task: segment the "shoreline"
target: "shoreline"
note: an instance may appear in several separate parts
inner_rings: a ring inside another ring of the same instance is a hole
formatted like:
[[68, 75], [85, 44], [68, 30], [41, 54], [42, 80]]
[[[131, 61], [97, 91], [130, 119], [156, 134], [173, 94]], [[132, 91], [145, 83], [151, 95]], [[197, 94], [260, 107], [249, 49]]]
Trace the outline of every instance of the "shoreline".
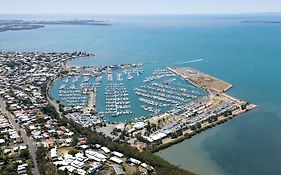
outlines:
[[[176, 136], [175, 138], [171, 137], [171, 136], [161, 139], [161, 144], [155, 146], [147, 145], [142, 148], [138, 146], [143, 142], [139, 142], [133, 145], [131, 143], [130, 146], [136, 148], [140, 151], [148, 150], [152, 153], [155, 153], [159, 151], [167, 148], [191, 138], [195, 135], [201, 133], [201, 132], [216, 126], [224, 123], [244, 113], [254, 109], [258, 106], [257, 105], [251, 104], [236, 98], [224, 93], [226, 91], [232, 87], [233, 85], [225, 82], [208, 74], [202, 73], [193, 69], [191, 75], [199, 76], [199, 80], [197, 83], [196, 79], [192, 76], [185, 75], [184, 71], [188, 71], [191, 69], [185, 69], [178, 71], [177, 68], [166, 68], [182, 78], [187, 81], [194, 86], [204, 90], [207, 92], [207, 95], [197, 102], [196, 100], [195, 103], [209, 102], [214, 103], [219, 103], [225, 102], [234, 104], [238, 107], [230, 111], [230, 114], [226, 114], [224, 113], [216, 117], [216, 120], [211, 120], [205, 119], [199, 121], [200, 127], [194, 129], [190, 126], [186, 129], [182, 129], [181, 134]], [[76, 68], [80, 68], [82, 67], [71, 66], [67, 66], [66, 63], [70, 60], [66, 60], [68, 61], [62, 66], [64, 70]], [[215, 106], [206, 107], [205, 112], [207, 114], [218, 104], [213, 105]], [[201, 79], [206, 80], [211, 80], [211, 83], [202, 82]], [[148, 122], [155, 117], [157, 118], [157, 115], [151, 118], [143, 121]], [[58, 103], [51, 100], [55, 104], [57, 111], [59, 110], [57, 107]], [[50, 90], [51, 86], [48, 87], [49, 91], [48, 96], [51, 98]], [[183, 123], [183, 120], [178, 120], [177, 123]], [[50, 82], [51, 85], [59, 76], [55, 79]], [[122, 67], [122, 65], [114, 65], [118, 67]], [[82, 68], [88, 68], [93, 66], [87, 66]], [[245, 105], [245, 108], [241, 107]], [[131, 66], [131, 64], [127, 64]]]
[[[144, 149], [147, 149], [153, 152], [157, 152], [158, 151], [166, 148], [190, 138], [195, 135], [205, 130], [213, 127], [237, 116], [248, 111], [253, 109], [258, 106], [253, 104], [248, 104], [244, 101], [238, 99], [229, 95], [224, 93], [234, 85], [224, 82], [224, 81], [204, 73], [197, 71], [192, 68], [185, 69], [188, 71], [191, 69], [193, 74], [200, 73], [204, 80], [207, 78], [212, 79], [217, 83], [221, 83], [222, 85], [217, 87], [221, 89], [214, 89], [214, 85], [211, 83], [209, 88], [207, 84], [201, 85], [192, 79], [194, 77], [189, 77], [185, 75], [180, 71], [177, 71], [177, 68], [171, 68], [167, 67], [167, 69], [176, 74], [194, 86], [204, 90], [207, 92], [207, 95], [200, 100], [205, 101], [213, 101], [217, 102], [226, 101], [234, 103], [238, 106], [242, 107], [240, 106], [247, 104], [245, 110], [240, 108], [233, 110], [231, 114], [226, 116], [218, 115], [216, 121], [208, 122], [208, 120], [205, 120], [200, 123], [202, 127], [192, 130], [189, 128], [182, 131], [182, 135], [175, 138], [171, 138], [169, 137], [162, 140], [163, 143], [156, 147], [148, 148], [150, 147], [139, 148], [138, 144], [130, 146], [138, 148], [141, 151]], [[59, 75], [49, 84], [48, 91], [48, 95], [51, 101], [55, 102], [57, 111], [59, 111], [59, 104], [53, 100], [51, 93], [52, 84], [61, 76]], [[63, 70], [67, 70], [83, 68], [89, 68], [94, 66], [79, 67], [75, 66], [68, 66], [67, 64], [71, 59], [65, 62], [63, 66]], [[126, 64], [119, 64], [121, 65], [106, 66], [109, 67], [121, 67]], [[148, 122], [155, 117], [158, 118], [155, 116], [143, 121]], [[135, 66], [139, 64], [127, 64], [127, 66]], [[223, 89], [220, 87], [225, 87]], [[196, 103], [201, 103], [200, 101]], [[181, 121], [177, 121], [180, 123]], [[123, 123], [125, 122], [120, 122]]]
[[[204, 90], [207, 92], [207, 95], [197, 102], [196, 103], [215, 101], [231, 102], [241, 107], [236, 109], [232, 111], [230, 115], [224, 116], [225, 114], [217, 116], [217, 119], [214, 121], [204, 120], [197, 123], [200, 123], [200, 128], [193, 129], [189, 126], [188, 129], [182, 129], [182, 133], [174, 138], [170, 136], [161, 140], [161, 144], [156, 146], [150, 147], [150, 145], [146, 145], [146, 146], [142, 148], [137, 146], [140, 144], [130, 145], [133, 148], [137, 148], [141, 152], [146, 150], [154, 154], [155, 153], [187, 140], [200, 133], [216, 126], [224, 123], [244, 113], [254, 109], [258, 106], [256, 105], [247, 103], [243, 101], [224, 93], [226, 91], [234, 86], [221, 80], [204, 73], [200, 73], [200, 76], [204, 76], [205, 79], [210, 77], [216, 81], [222, 84], [217, 90], [213, 84], [208, 85], [207, 83], [203, 86], [192, 79], [192, 77], [190, 78], [171, 68], [166, 68], [182, 78], [187, 81], [194, 86]], [[52, 99], [51, 90], [52, 84], [61, 76], [58, 74], [58, 76], [52, 80], [50, 82], [48, 86], [48, 99], [50, 103], [54, 106], [61, 117], [61, 113], [59, 111], [59, 104]], [[64, 64], [62, 70], [66, 70], [76, 68], [80, 68], [82, 67], [69, 66], [67, 65], [68, 59]], [[146, 120], [142, 120], [145, 122], [149, 121], [151, 118]], [[88, 68], [93, 66], [87, 66], [82, 68]], [[245, 105], [246, 105], [244, 110], [241, 106]], [[212, 109], [211, 107], [206, 109], [206, 111]], [[121, 65], [114, 65], [119, 67], [123, 65]], [[220, 88], [224, 86], [226, 88]], [[182, 121], [176, 121], [179, 123]], [[153, 116], [156, 117], [158, 116]]]
[[[171, 71], [175, 73], [186, 80], [193, 85], [199, 88], [201, 88], [207, 91], [208, 93], [207, 98], [212, 99], [211, 96], [216, 97], [214, 96], [219, 96], [225, 99], [227, 99], [238, 104], [242, 106], [246, 104], [245, 109], [243, 109], [239, 108], [231, 112], [231, 114], [226, 116], [222, 116], [222, 115], [218, 116], [216, 121], [210, 122], [206, 121], [201, 123], [201, 127], [194, 130], [188, 129], [182, 132], [182, 135], [177, 137], [174, 139], [169, 138], [165, 139], [162, 140], [162, 144], [156, 147], [149, 149], [151, 152], [155, 153], [159, 151], [170, 147], [174, 145], [182, 142], [193, 137], [195, 135], [201, 133], [201, 132], [216, 126], [220, 124], [222, 124], [242, 114], [252, 110], [258, 107], [257, 105], [248, 103], [224, 93], [226, 91], [232, 87], [233, 85], [229, 84], [229, 86], [221, 92], [210, 89], [207, 87], [203, 87], [198, 84], [192, 80], [192, 79], [185, 76], [178, 71], [174, 70], [177, 68], [167, 68]], [[210, 75], [204, 73], [202, 74], [208, 76], [213, 77]], [[220, 81], [223, 81], [214, 77], [212, 78], [214, 78]]]
[[220, 116], [216, 122], [211, 123], [205, 122], [207, 123], [202, 123], [202, 128], [192, 131], [186, 130], [188, 131], [184, 132], [182, 136], [175, 138], [177, 139], [172, 139], [162, 144], [158, 147], [150, 149], [149, 150], [154, 153], [155, 153], [168, 148], [172, 146], [182, 142], [188, 139], [190, 139], [194, 136], [201, 133], [202, 132], [212, 128], [216, 126], [224, 123], [237, 117], [238, 117], [244, 113], [245, 113], [258, 107], [257, 105], [254, 105], [249, 108], [245, 110], [239, 112], [227, 117]]

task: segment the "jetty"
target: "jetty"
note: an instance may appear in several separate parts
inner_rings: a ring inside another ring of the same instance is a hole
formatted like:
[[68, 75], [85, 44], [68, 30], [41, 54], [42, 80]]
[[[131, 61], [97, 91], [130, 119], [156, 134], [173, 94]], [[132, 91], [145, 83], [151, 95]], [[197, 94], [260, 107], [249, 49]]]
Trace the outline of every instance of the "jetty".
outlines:
[[86, 110], [87, 108], [86, 112], [96, 111], [96, 101], [97, 91], [97, 87], [93, 87], [92, 89], [88, 89], [88, 92], [86, 93], [90, 94], [88, 96], [88, 104]]

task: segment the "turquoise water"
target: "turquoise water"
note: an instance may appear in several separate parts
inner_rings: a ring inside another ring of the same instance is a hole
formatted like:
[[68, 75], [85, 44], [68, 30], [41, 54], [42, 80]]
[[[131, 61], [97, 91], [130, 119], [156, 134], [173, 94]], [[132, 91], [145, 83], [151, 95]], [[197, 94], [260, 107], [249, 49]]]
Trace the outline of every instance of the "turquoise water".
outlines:
[[[162, 82], [173, 80], [169, 86], [172, 87], [179, 87], [178, 83], [185, 86], [187, 85], [191, 87], [185, 88], [190, 92], [194, 91], [199, 92], [194, 94], [189, 92], [189, 95], [192, 95], [196, 98], [189, 98], [190, 102], [193, 100], [203, 97], [206, 93], [202, 89], [195, 87], [178, 76], [166, 77], [156, 80], [148, 82], [143, 82], [144, 79], [153, 75], [154, 70], [165, 69], [165, 67], [160, 67], [156, 64], [152, 63], [146, 63], [141, 66], [143, 73], [137, 75], [132, 73], [133, 79], [128, 80], [128, 75], [121, 71], [133, 69], [135, 68], [123, 69], [119, 68], [119, 69], [112, 70], [113, 79], [110, 82], [108, 79], [108, 74], [104, 72], [101, 83], [98, 81], [96, 110], [99, 114], [101, 114], [106, 121], [113, 122], [120, 122], [129, 121], [143, 117], [147, 117], [156, 116], [151, 112], [146, 111], [141, 108], [141, 105], [150, 106], [161, 110], [160, 114], [165, 112], [172, 107], [156, 107], [142, 103], [139, 99], [140, 96], [136, 95], [134, 89], [137, 88], [141, 88], [145, 85], [149, 85], [152, 83], [164, 83]], [[82, 93], [84, 89], [80, 86], [84, 83], [82, 74], [86, 71], [80, 73], [79, 78], [77, 82], [73, 82], [75, 76], [62, 77], [58, 78], [54, 83], [50, 91], [53, 98], [57, 101], [66, 106], [87, 106], [88, 96]], [[130, 107], [128, 110], [132, 111], [132, 114], [122, 115], [118, 115], [118, 116], [110, 114], [104, 114], [106, 111], [106, 100], [105, 89], [107, 85], [114, 84], [124, 83], [129, 95]], [[78, 91], [80, 91], [79, 97], [87, 97], [86, 103], [82, 104], [77, 104], [69, 103], [59, 95], [61, 85], [65, 85], [68, 93], [66, 94], [71, 94], [69, 88], [75, 84], [75, 88], [79, 88]], [[90, 77], [88, 83], [91, 89], [97, 82], [95, 82], [95, 78]], [[117, 73], [122, 73], [123, 80], [117, 80]], [[158, 100], [153, 100], [158, 102], [168, 104], [172, 104], [170, 103], [162, 102]], [[75, 65], [73, 60], [68, 64]], [[63, 82], [66, 78], [69, 82]]]
[[203, 61], [184, 64], [180, 66], [191, 66], [230, 82], [235, 86], [228, 93], [238, 98], [258, 104], [259, 108], [243, 115], [215, 128], [202, 133], [189, 140], [157, 153], [173, 163], [201, 174], [281, 174], [281, 107], [281, 85], [280, 81], [281, 69], [281, 24], [244, 24], [239, 21], [246, 19], [281, 19], [281, 16], [270, 16], [253, 17], [233, 16], [228, 17], [220, 16], [147, 16], [117, 17], [107, 16], [103, 18], [113, 19], [113, 26], [49, 26], [35, 30], [0, 33], [0, 50], [40, 51], [74, 51], [78, 50], [90, 52], [97, 54], [95, 58], [75, 60], [68, 64], [75, 65], [95, 65], [148, 62], [160, 66], [167, 66], [177, 63], [197, 59], [204, 59]]

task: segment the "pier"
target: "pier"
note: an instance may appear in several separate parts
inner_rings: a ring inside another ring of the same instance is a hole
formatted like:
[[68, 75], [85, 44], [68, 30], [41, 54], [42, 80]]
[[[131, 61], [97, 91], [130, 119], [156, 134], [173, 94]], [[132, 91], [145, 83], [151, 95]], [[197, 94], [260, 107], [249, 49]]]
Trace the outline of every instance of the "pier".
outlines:
[[88, 109], [84, 112], [89, 112], [96, 111], [96, 101], [97, 91], [97, 87], [93, 87], [92, 89], [88, 89], [88, 104], [86, 109]]

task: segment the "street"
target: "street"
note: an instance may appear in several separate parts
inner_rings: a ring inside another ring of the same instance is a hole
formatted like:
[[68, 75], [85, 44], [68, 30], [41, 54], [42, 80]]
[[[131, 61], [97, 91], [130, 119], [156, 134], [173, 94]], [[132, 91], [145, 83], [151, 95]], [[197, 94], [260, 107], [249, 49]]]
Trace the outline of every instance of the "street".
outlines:
[[40, 175], [40, 174], [37, 162], [36, 155], [36, 146], [31, 138], [27, 136], [25, 130], [21, 128], [20, 127], [18, 123], [17, 124], [14, 118], [10, 112], [6, 110], [6, 106], [4, 101], [1, 97], [0, 99], [0, 104], [2, 113], [6, 115], [7, 116], [10, 123], [12, 124], [16, 131], [20, 132], [20, 134], [24, 142], [28, 147], [31, 157], [32, 161], [34, 165], [34, 169], [33, 167], [32, 170], [33, 175]]

